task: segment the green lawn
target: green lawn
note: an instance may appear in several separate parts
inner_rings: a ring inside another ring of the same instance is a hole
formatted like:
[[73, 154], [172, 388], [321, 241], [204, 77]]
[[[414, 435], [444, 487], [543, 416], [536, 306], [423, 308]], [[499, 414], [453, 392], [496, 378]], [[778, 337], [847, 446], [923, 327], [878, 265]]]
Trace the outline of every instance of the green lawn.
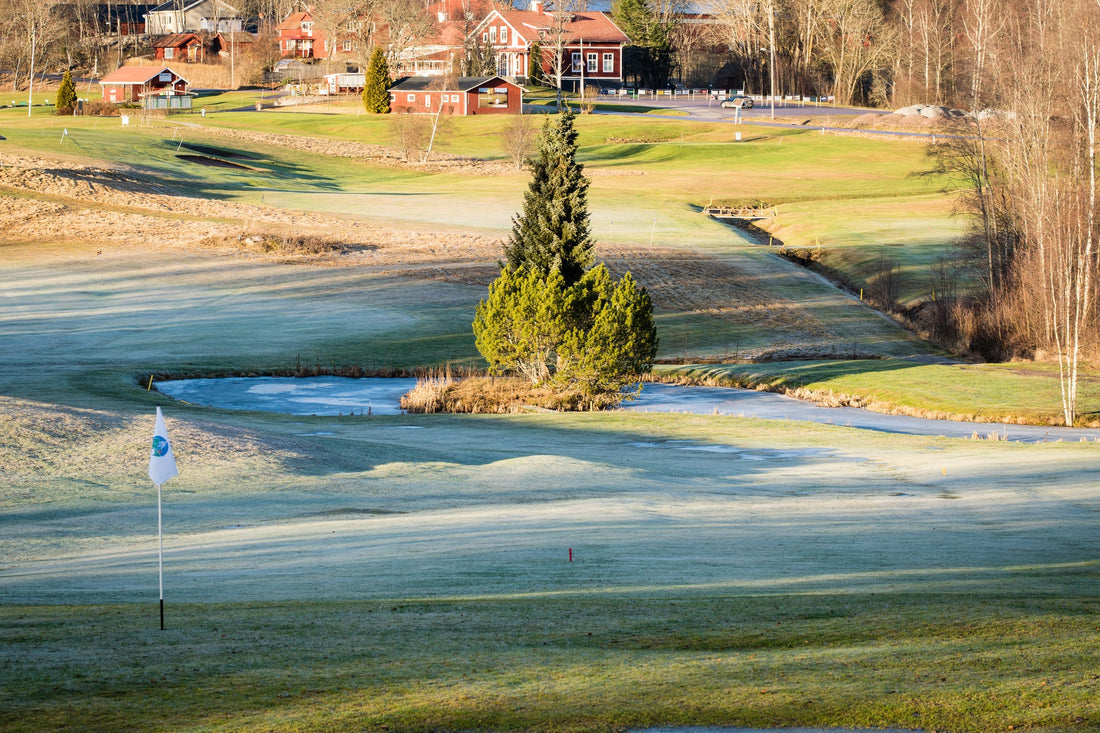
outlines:
[[[849, 396], [881, 410], [956, 419], [1001, 422], [1024, 421], [1041, 424], [1062, 425], [1061, 396], [1055, 365], [971, 364], [924, 364], [890, 358], [878, 360], [840, 361], [794, 361], [736, 365], [660, 366], [655, 371], [662, 376], [682, 376], [709, 383], [788, 390], [806, 389], [826, 395]], [[1100, 388], [1094, 376], [1088, 375], [1079, 382], [1079, 419], [1084, 424], [1100, 424]]]
[[[2, 625], [7, 645], [36, 650], [18, 661], [3, 692], [12, 695], [0, 716], [4, 730], [27, 731], [64, 727], [79, 718], [82, 730], [538, 730], [607, 731], [631, 727], [689, 725], [894, 727], [957, 731], [1020, 730], [1088, 730], [1100, 725], [1095, 676], [1088, 674], [1098, 640], [1092, 603], [1029, 593], [1005, 595], [823, 594], [712, 595], [676, 592], [606, 596], [577, 594], [508, 599], [188, 605], [170, 606], [170, 631], [152, 631], [152, 605], [8, 607]], [[1084, 582], [1090, 573], [1084, 567], [1074, 573]]]

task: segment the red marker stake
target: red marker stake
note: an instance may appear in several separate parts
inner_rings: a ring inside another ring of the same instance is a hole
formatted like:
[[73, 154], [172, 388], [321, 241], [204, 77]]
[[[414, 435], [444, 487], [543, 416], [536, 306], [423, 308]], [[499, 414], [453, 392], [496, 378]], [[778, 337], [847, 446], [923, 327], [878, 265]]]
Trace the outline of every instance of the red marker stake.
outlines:
[[569, 556], [569, 562], [571, 563], [573, 560], [573, 553], [572, 548], [569, 548], [568, 552]]

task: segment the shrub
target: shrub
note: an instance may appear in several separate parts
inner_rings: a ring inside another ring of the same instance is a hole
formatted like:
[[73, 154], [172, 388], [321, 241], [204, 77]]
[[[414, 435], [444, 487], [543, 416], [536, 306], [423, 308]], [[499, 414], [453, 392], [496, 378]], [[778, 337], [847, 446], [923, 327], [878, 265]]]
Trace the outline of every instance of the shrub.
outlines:
[[94, 116], [117, 116], [119, 112], [118, 106], [105, 100], [94, 100], [84, 104], [84, 114]]
[[72, 115], [77, 102], [77, 96], [74, 82], [70, 71], [66, 70], [63, 76], [58, 89], [55, 103], [57, 115]]

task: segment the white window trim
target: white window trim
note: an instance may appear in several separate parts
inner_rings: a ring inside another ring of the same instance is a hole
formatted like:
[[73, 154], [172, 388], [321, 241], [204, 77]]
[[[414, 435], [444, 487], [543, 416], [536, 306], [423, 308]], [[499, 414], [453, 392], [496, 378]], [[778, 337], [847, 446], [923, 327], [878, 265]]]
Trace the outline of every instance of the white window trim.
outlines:
[[586, 69], [587, 73], [598, 73], [598, 54], [595, 52], [589, 52], [587, 55], [587, 65]]
[[500, 43], [504, 45], [508, 44], [508, 30], [507, 26], [502, 26], [500, 29], [500, 35], [499, 33]]
[[614, 63], [615, 55], [612, 53], [603, 53], [603, 73], [614, 73]]

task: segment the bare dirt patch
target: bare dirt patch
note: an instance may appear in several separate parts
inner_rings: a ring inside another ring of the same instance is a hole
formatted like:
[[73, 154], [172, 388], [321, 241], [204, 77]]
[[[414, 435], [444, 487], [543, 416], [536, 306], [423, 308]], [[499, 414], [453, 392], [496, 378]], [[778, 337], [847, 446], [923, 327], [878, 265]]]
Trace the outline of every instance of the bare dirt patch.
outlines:
[[718, 261], [690, 251], [615, 245], [601, 246], [600, 251], [611, 271], [617, 276], [628, 270], [647, 288], [657, 310], [697, 313], [740, 325], [759, 325], [779, 333], [803, 336], [826, 337], [827, 330], [823, 323], [802, 306], [777, 295], [755, 275], [731, 263]]
[[[419, 231], [386, 224], [313, 214], [305, 222], [299, 212], [246, 204], [187, 196], [163, 182], [127, 167], [108, 168], [39, 157], [0, 155], [0, 191], [11, 195], [0, 196], [0, 242], [109, 242], [216, 249], [232, 254], [329, 265], [350, 264], [395, 268], [412, 264], [489, 262], [500, 255], [500, 241], [498, 236], [436, 231]], [[342, 246], [319, 249], [253, 246], [255, 242], [282, 240], [292, 236], [321, 236]]]

